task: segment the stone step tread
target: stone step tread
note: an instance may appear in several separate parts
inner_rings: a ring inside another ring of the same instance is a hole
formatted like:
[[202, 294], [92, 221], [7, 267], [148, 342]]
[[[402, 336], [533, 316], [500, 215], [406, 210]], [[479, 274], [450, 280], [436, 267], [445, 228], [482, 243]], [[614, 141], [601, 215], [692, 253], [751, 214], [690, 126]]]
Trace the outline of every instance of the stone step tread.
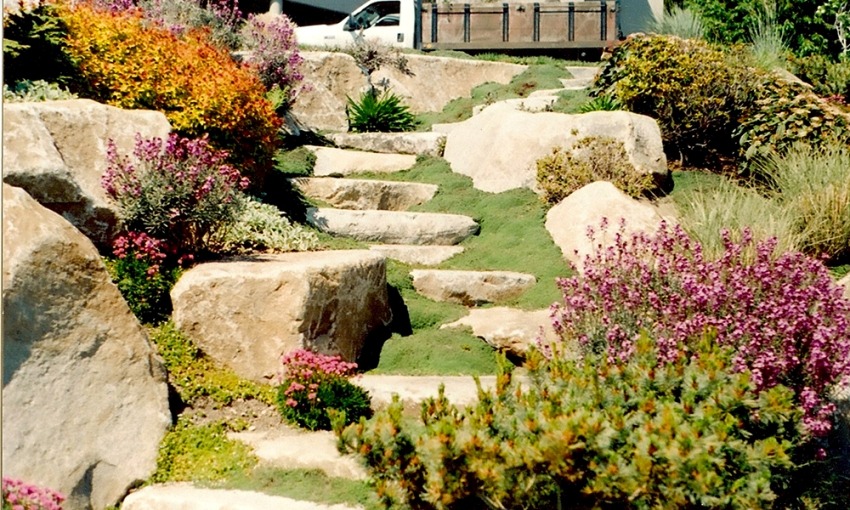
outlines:
[[572, 74], [574, 80], [575, 79], [593, 80], [598, 72], [600, 71], [600, 66], [566, 66], [566, 70]]
[[417, 155], [422, 154], [434, 156], [442, 156], [442, 148], [445, 143], [445, 135], [432, 132], [403, 132], [399, 133], [335, 133], [328, 135], [329, 139], [340, 148], [348, 148], [380, 153], [410, 154]]
[[403, 211], [431, 200], [440, 186], [434, 184], [364, 179], [357, 179], [326, 177], [297, 177], [289, 180], [293, 185], [300, 189], [305, 196], [326, 202], [335, 208], [358, 210], [382, 210]]
[[362, 480], [366, 478], [366, 471], [356, 458], [342, 455], [337, 451], [335, 435], [329, 431], [308, 431], [283, 425], [277, 429], [273, 430], [235, 432], [228, 434], [229, 438], [239, 440], [250, 446], [261, 463], [285, 469], [319, 469], [330, 477]]
[[363, 172], [391, 173], [408, 169], [414, 166], [416, 162], [416, 156], [407, 154], [395, 154], [372, 152], [307, 145], [303, 146], [315, 154], [316, 160], [313, 170], [313, 176], [321, 176], [348, 175]]
[[472, 334], [483, 339], [486, 343], [499, 350], [518, 356], [524, 356], [527, 352], [529, 347], [541, 339], [547, 342], [555, 342], [559, 340], [552, 325], [551, 313], [549, 309], [528, 310], [506, 307], [493, 307], [491, 308], [471, 309], [467, 315], [453, 322], [441, 325], [440, 329], [446, 329], [468, 327], [472, 329]]
[[381, 244], [369, 246], [369, 249], [380, 253], [389, 258], [400, 261], [404, 263], [414, 265], [435, 266], [463, 252], [464, 248], [462, 246], [450, 245], [433, 245], [429, 246], [415, 245], [396, 245]]
[[459, 303], [466, 306], [478, 306], [484, 304], [515, 299], [536, 284], [536, 277], [530, 274], [508, 271], [483, 271], [461, 270], [417, 269], [411, 272], [414, 289], [420, 294], [433, 300]]
[[538, 95], [522, 98], [513, 98], [504, 100], [489, 104], [476, 105], [473, 109], [473, 116], [477, 115], [491, 106], [498, 105], [503, 105], [510, 106], [518, 110], [532, 112], [548, 111], [554, 103], [558, 100], [558, 96], [554, 95]]
[[363, 241], [385, 244], [444, 245], [455, 245], [478, 232], [479, 226], [472, 218], [463, 215], [440, 213], [367, 210], [351, 210], [328, 208], [307, 208], [307, 222], [316, 228], [329, 234], [352, 238]]
[[[437, 396], [440, 385], [444, 385], [446, 395], [450, 402], [457, 405], [469, 405], [477, 402], [478, 391], [475, 381], [472, 376], [467, 375], [455, 376], [417, 376], [395, 375], [373, 375], [367, 374], [356, 377], [353, 382], [368, 391], [372, 399], [373, 404], [385, 405], [392, 402], [393, 394], [398, 395], [401, 401], [407, 404], [416, 404], [428, 398]], [[494, 388], [496, 383], [496, 375], [484, 375], [479, 377], [482, 387], [488, 389]]]
[[147, 486], [128, 495], [121, 506], [121, 510], [359, 510], [364, 507], [339, 504], [333, 505], [304, 501], [278, 496], [274, 496], [252, 491], [200, 488], [188, 483], [174, 483]]

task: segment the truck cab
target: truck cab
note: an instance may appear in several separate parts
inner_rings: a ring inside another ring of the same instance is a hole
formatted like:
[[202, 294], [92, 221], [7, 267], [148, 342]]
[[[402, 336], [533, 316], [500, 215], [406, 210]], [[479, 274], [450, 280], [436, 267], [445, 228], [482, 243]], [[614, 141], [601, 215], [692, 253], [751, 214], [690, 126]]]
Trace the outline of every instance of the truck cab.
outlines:
[[391, 46], [412, 48], [414, 44], [414, 2], [410, 0], [368, 0], [340, 22], [332, 25], [320, 25], [297, 27], [295, 31], [299, 45], [334, 48], [342, 48], [351, 46], [363, 39], [376, 39]]

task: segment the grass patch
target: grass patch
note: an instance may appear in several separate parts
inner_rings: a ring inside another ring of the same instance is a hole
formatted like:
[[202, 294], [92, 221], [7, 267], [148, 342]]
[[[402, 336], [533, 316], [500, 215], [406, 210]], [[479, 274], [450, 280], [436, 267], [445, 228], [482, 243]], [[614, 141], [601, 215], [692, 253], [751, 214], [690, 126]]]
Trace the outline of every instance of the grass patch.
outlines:
[[552, 111], [557, 113], [574, 114], [582, 113], [581, 108], [591, 101], [590, 92], [586, 89], [580, 90], [565, 90], [558, 93], [558, 99], [552, 106]]
[[279, 150], [274, 157], [274, 166], [277, 171], [287, 175], [288, 177], [311, 176], [316, 160], [316, 155], [311, 151], [304, 147], [299, 147], [292, 150]]
[[198, 349], [190, 339], [176, 329], [173, 323], [169, 322], [149, 330], [149, 335], [163, 361], [168, 374], [169, 382], [175, 389], [185, 403], [190, 404], [201, 397], [207, 397], [218, 404], [226, 406], [237, 399], [256, 399], [271, 405], [275, 405], [276, 391], [273, 387], [256, 383], [241, 378], [231, 371], [218, 366]]
[[428, 375], [488, 375], [497, 373], [497, 352], [480, 339], [472, 335], [467, 329], [424, 329], [407, 336], [393, 335], [383, 346], [378, 366], [369, 374]]
[[237, 475], [224, 483], [223, 488], [230, 489], [261, 492], [269, 495], [285, 497], [301, 501], [309, 501], [331, 505], [340, 504], [359, 505], [368, 510], [377, 510], [382, 508], [374, 491], [366, 482], [341, 478], [330, 477], [320, 470], [298, 469], [282, 469], [264, 466], [260, 466], [247, 473]]
[[572, 77], [570, 73], [565, 69], [565, 62], [547, 57], [536, 57], [534, 62], [540, 62], [531, 64], [525, 71], [514, 77], [510, 83], [506, 85], [490, 82], [480, 85], [472, 90], [470, 97], [458, 98], [448, 103], [441, 112], [430, 112], [419, 114], [417, 118], [419, 131], [430, 131], [432, 124], [459, 122], [471, 118], [474, 106], [489, 104], [506, 99], [527, 97], [532, 92], [536, 90], [562, 88], [560, 79]]
[[156, 470], [150, 481], [154, 483], [177, 482], [181, 481], [194, 482], [219, 482], [234, 476], [243, 475], [256, 465], [258, 461], [250, 447], [239, 441], [228, 439], [226, 433], [233, 428], [222, 422], [203, 425], [195, 425], [182, 418], [166, 435], [160, 445]]

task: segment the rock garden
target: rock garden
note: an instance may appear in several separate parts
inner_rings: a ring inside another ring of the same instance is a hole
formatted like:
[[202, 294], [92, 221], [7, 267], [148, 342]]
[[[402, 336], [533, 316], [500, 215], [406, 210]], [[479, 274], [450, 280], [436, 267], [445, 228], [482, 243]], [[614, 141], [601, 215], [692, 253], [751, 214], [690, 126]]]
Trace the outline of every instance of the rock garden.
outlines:
[[3, 140], [3, 509], [300, 509], [731, 508], [844, 509], [850, 505], [850, 67], [844, 29], [850, 20], [841, 2], [755, 5], [727, 15], [724, 1], [694, 0], [671, 8], [649, 33], [630, 36], [598, 62], [573, 62], [550, 56], [402, 52], [368, 41], [338, 52], [298, 47], [288, 17], [239, 13], [237, 3], [184, 0], [40, 0], [5, 4]]

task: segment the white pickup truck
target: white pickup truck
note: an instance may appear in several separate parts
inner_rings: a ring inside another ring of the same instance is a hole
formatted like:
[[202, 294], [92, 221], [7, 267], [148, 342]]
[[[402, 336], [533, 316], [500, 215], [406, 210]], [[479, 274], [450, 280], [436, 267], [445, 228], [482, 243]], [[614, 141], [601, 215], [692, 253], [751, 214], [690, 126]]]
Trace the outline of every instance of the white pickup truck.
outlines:
[[[296, 34], [299, 44], [317, 47], [347, 47], [361, 38], [376, 39], [397, 47], [422, 49], [503, 50], [605, 48], [624, 36], [621, 25], [621, 5], [634, 0], [594, 0], [570, 2], [468, 3], [455, 3], [441, 2], [425, 3], [420, 0], [367, 0], [338, 24], [297, 27]], [[660, 11], [661, 0], [641, 0], [650, 17], [656, 6]]]

